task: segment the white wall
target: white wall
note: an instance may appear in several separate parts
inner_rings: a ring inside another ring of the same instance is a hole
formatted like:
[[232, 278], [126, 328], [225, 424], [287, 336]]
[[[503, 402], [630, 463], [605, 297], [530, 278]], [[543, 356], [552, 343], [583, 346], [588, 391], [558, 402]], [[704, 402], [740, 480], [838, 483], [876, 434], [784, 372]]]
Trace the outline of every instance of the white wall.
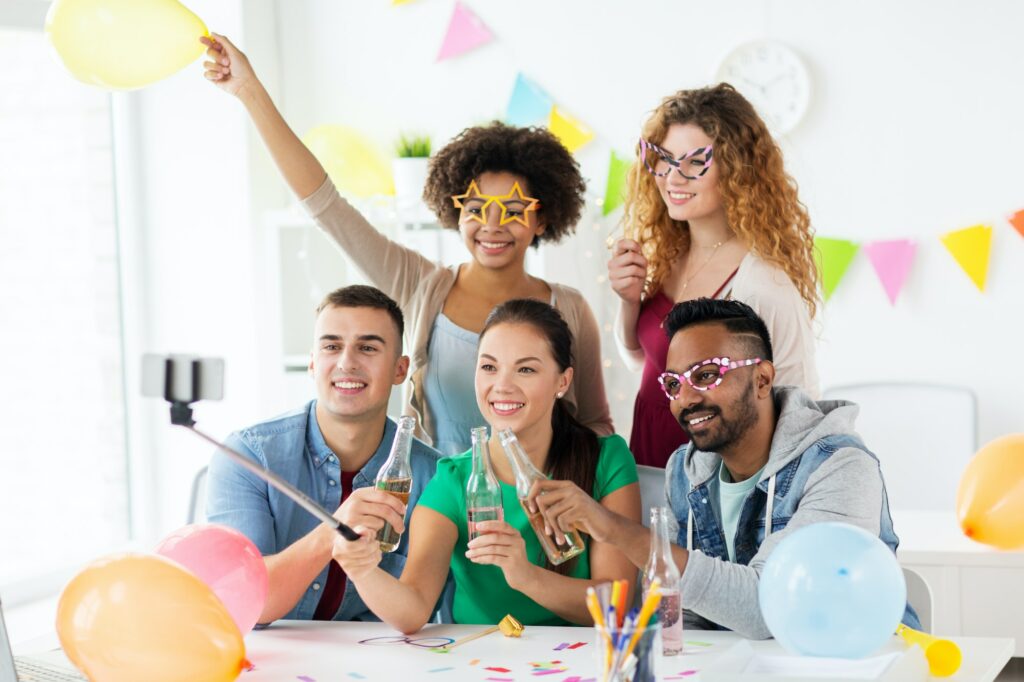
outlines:
[[[1024, 428], [1018, 391], [1024, 369], [1012, 360], [1024, 334], [1024, 240], [1000, 219], [1024, 205], [1024, 125], [1024, 86], [1018, 28], [1024, 19], [1024, 5], [1008, 0], [973, 3], [909, 0], [683, 3], [672, 0], [594, 3], [581, 0], [503, 3], [466, 0], [497, 36], [493, 43], [449, 62], [433, 62], [454, 4], [448, 0], [420, 0], [397, 8], [384, 1], [339, 3], [328, 0], [279, 2], [283, 91], [278, 93], [287, 116], [299, 131], [323, 122], [357, 126], [386, 147], [400, 130], [425, 129], [441, 141], [466, 126], [502, 114], [518, 70], [537, 81], [560, 105], [592, 127], [600, 138], [578, 154], [595, 195], [602, 191], [609, 147], [628, 153], [646, 112], [672, 90], [709, 83], [721, 58], [739, 43], [765, 37], [788, 43], [806, 59], [812, 73], [814, 94], [808, 117], [782, 143], [819, 234], [861, 241], [900, 237], [920, 239], [919, 256], [898, 305], [891, 308], [866, 258], [860, 255], [821, 317], [820, 369], [824, 385], [870, 380], [916, 380], [966, 384], [979, 395], [981, 440]], [[993, 220], [996, 226], [988, 291], [980, 295], [937, 240], [941, 232]], [[604, 266], [604, 234], [585, 228], [560, 250], [591, 255]], [[592, 288], [575, 262], [571, 273], [558, 271], [565, 259], [548, 257], [548, 277]], [[633, 387], [620, 378], [612, 393], [626, 386], [628, 414]], [[613, 301], [595, 291], [596, 307]]]
[[[998, 219], [1024, 205], [1024, 133], [1019, 122], [1024, 103], [1019, 32], [1024, 6], [1010, 0], [977, 3], [869, 0], [697, 3], [660, 0], [596, 3], [576, 0], [503, 2], [465, 1], [497, 35], [494, 43], [448, 62], [434, 63], [453, 6], [451, 0], [419, 0], [396, 8], [384, 0], [349, 2], [318, 0], [197, 1], [189, 4], [213, 29], [231, 35], [249, 55], [298, 133], [320, 123], [351, 124], [388, 149], [399, 131], [426, 131], [442, 142], [466, 126], [502, 116], [515, 76], [521, 70], [599, 135], [578, 154], [595, 200], [603, 190], [609, 148], [629, 154], [643, 118], [665, 93], [710, 82], [720, 59], [739, 43], [760, 37], [785, 41], [805, 57], [813, 74], [814, 98], [806, 120], [781, 143], [819, 233], [857, 240], [907, 236], [921, 240], [918, 259], [896, 308], [890, 307], [867, 261], [860, 256], [821, 317], [820, 369], [824, 385], [871, 380], [917, 380], [967, 384], [979, 393], [982, 441], [1024, 427], [1017, 389], [1024, 371], [1013, 359], [1024, 333], [1024, 240]], [[228, 400], [200, 407], [200, 424], [217, 436], [286, 408], [296, 389], [280, 372], [279, 336], [264, 220], [267, 209], [285, 208], [291, 202], [238, 105], [201, 80], [198, 66], [138, 95], [142, 117], [147, 348], [220, 355], [228, 359]], [[605, 324], [615, 302], [602, 281], [610, 221], [589, 215], [576, 237], [546, 255], [547, 277], [583, 288]], [[165, 426], [156, 432], [153, 475], [163, 491], [154, 527], [165, 530], [182, 523], [188, 479], [210, 454], [204, 446]], [[983, 221], [997, 221], [988, 292], [980, 295], [937, 241], [939, 233]], [[609, 393], [620, 430], [627, 431], [637, 377], [624, 371], [605, 335]]]

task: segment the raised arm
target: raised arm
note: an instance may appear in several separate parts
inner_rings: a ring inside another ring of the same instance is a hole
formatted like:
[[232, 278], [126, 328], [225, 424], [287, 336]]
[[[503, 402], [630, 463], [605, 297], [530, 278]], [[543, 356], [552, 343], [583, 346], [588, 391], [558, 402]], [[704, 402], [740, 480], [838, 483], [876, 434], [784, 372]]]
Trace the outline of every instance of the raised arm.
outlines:
[[224, 36], [215, 33], [201, 41], [208, 46], [205, 77], [223, 90], [236, 96], [244, 105], [279, 170], [294, 193], [321, 229], [347, 253], [352, 262], [372, 284], [396, 300], [403, 309], [408, 307], [412, 298], [418, 295], [424, 278], [439, 267], [417, 252], [396, 243], [380, 232], [339, 195], [320, 163], [289, 126], [256, 76], [246, 56]]
[[208, 61], [204, 63], [206, 77], [224, 91], [237, 97], [246, 109], [264, 143], [271, 154], [275, 163], [291, 189], [299, 199], [304, 199], [312, 194], [323, 182], [326, 177], [324, 168], [288, 125], [273, 102], [270, 96], [256, 75], [247, 57], [225, 37], [212, 32], [210, 38], [204, 37], [200, 40], [208, 47], [207, 52]]

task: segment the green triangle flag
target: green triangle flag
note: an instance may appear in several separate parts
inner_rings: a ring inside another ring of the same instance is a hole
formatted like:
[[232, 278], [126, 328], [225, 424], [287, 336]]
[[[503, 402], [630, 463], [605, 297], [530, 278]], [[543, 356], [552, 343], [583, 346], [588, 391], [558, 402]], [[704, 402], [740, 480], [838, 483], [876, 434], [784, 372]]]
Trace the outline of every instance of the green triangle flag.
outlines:
[[847, 240], [822, 237], [815, 237], [815, 249], [824, 298], [827, 302], [842, 279], [859, 248], [859, 244]]
[[624, 200], [627, 175], [632, 163], [631, 159], [621, 157], [613, 150], [610, 155], [610, 159], [603, 204], [603, 215], [606, 216], [622, 204]]

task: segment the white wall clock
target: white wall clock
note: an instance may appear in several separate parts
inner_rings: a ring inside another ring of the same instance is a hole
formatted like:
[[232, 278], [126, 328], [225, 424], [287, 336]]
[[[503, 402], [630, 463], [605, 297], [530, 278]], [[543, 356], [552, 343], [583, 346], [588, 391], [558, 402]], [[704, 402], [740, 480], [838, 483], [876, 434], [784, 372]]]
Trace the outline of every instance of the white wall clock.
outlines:
[[774, 133], [783, 134], [792, 130], [804, 116], [809, 106], [811, 95], [811, 82], [809, 72], [802, 58], [787, 45], [772, 41], [755, 41], [738, 46], [723, 59], [716, 74], [717, 80], [730, 83], [750, 101]]

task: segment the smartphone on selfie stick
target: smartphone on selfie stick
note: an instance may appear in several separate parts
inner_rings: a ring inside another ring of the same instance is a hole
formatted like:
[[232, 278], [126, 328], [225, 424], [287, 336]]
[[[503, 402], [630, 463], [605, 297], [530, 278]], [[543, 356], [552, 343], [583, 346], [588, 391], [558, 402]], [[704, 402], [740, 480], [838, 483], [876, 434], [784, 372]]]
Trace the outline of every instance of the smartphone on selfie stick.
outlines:
[[192, 403], [202, 400], [221, 400], [223, 396], [224, 360], [217, 358], [202, 358], [184, 355], [163, 355], [147, 354], [143, 357], [142, 392], [145, 397], [161, 397], [170, 403], [171, 424], [185, 427], [226, 454], [233, 460], [276, 488], [321, 521], [336, 529], [347, 541], [359, 540], [360, 535], [351, 528], [336, 519], [317, 503], [284, 479], [222, 443], [196, 429], [193, 417]]

